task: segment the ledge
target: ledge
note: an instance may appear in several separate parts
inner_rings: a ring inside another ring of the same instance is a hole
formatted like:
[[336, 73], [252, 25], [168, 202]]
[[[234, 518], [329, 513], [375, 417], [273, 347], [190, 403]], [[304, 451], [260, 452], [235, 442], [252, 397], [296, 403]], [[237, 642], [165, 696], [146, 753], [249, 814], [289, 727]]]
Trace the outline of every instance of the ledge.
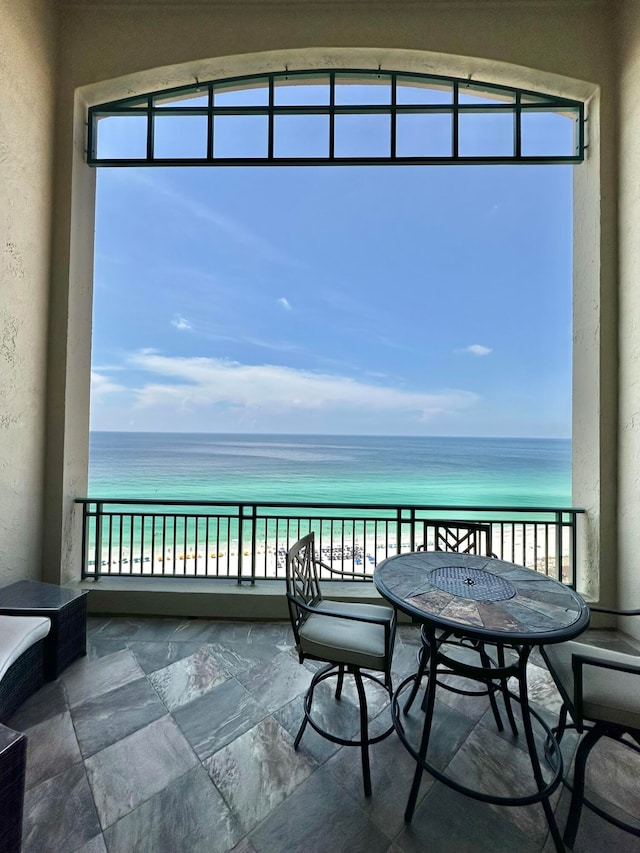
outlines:
[[[182, 580], [104, 578], [97, 581], [85, 581], [65, 585], [71, 588], [88, 590], [88, 612], [92, 615], [119, 615], [162, 616], [248, 620], [285, 620], [289, 618], [284, 581], [258, 581], [253, 585], [246, 583], [239, 585], [235, 581], [186, 579]], [[323, 596], [339, 600], [370, 603], [383, 601], [372, 583], [322, 583]]]

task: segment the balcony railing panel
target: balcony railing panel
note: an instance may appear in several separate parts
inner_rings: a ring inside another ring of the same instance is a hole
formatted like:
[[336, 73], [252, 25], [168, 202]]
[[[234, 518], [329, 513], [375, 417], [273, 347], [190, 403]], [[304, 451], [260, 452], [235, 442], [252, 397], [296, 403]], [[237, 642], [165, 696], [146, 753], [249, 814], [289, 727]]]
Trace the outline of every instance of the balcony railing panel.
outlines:
[[583, 511], [575, 508], [523, 507], [462, 507], [438, 505], [370, 505], [295, 503], [244, 503], [85, 498], [77, 500], [83, 511], [83, 545], [82, 578], [106, 577], [222, 578], [245, 582], [284, 579], [287, 549], [302, 536], [314, 530], [319, 557], [326, 563], [343, 572], [343, 580], [369, 581], [378, 562], [394, 554], [413, 551], [419, 548], [446, 550], [453, 548], [442, 540], [442, 528], [481, 527], [489, 531], [488, 543], [480, 548], [489, 554], [525, 566], [573, 585], [575, 581], [577, 519]]

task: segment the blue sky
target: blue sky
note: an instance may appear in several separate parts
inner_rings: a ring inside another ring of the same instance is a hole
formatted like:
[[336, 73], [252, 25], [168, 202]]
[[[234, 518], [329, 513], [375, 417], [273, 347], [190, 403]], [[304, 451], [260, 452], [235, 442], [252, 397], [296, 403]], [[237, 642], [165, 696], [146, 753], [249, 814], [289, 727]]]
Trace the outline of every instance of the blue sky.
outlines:
[[451, 166], [129, 168], [99, 169], [96, 220], [91, 426], [97, 430], [570, 437], [571, 424], [572, 166]]

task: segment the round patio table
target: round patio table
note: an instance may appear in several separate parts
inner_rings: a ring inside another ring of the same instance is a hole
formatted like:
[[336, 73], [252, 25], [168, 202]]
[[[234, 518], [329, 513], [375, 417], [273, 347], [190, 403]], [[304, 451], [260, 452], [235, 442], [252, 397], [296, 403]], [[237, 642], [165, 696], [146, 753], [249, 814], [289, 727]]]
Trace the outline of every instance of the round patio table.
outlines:
[[[527, 661], [534, 646], [565, 641], [576, 637], [588, 627], [590, 615], [586, 604], [573, 589], [536, 571], [492, 557], [436, 551], [423, 551], [393, 556], [381, 562], [374, 571], [374, 585], [387, 601], [422, 625], [422, 644], [420, 669], [401, 683], [394, 693], [392, 716], [398, 736], [417, 762], [404, 820], [410, 822], [414, 812], [423, 771], [463, 794], [488, 803], [513, 806], [542, 803], [557, 850], [565, 850], [549, 800], [562, 778], [562, 757], [549, 726], [529, 704], [527, 689]], [[485, 684], [499, 726], [501, 726], [493, 692], [502, 692], [513, 731], [517, 732], [510, 705], [511, 698], [519, 702], [528, 753], [536, 786], [535, 792], [519, 797], [495, 796], [469, 788], [434, 767], [427, 757], [439, 673], [443, 671]], [[428, 677], [423, 706], [425, 716], [420, 747], [416, 751], [405, 735], [399, 709], [400, 695], [411, 686], [411, 696], [405, 707], [406, 714], [424, 675]], [[541, 725], [547, 736], [547, 757], [551, 759], [552, 779], [545, 783], [534, 738], [532, 716]], [[442, 649], [446, 643], [469, 646], [479, 653], [479, 665], [458, 661]], [[518, 693], [508, 691], [507, 680], [513, 676], [517, 681]], [[487, 646], [496, 652], [497, 662], [487, 651]], [[513, 662], [506, 663], [505, 649]]]

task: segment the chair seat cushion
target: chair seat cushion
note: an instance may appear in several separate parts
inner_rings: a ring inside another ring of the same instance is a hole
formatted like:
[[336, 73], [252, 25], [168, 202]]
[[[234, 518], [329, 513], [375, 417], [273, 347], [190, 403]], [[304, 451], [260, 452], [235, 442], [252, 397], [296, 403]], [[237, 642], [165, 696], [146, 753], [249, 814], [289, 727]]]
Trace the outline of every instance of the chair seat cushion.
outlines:
[[[588, 720], [609, 722], [629, 728], [640, 729], [640, 674], [622, 672], [595, 666], [583, 665], [583, 715]], [[572, 665], [573, 654], [616, 664], [634, 666], [640, 668], [640, 657], [597, 647], [574, 641], [547, 646], [544, 651], [553, 674], [563, 686], [569, 697], [574, 698], [574, 679]]]
[[0, 615], [0, 679], [4, 676], [9, 667], [28, 649], [35, 643], [41, 640], [49, 634], [51, 623], [50, 618], [35, 616], [14, 616]]
[[324, 600], [317, 605], [316, 612], [309, 615], [299, 630], [301, 652], [305, 654], [334, 663], [357, 666], [366, 669], [384, 671], [386, 667], [385, 625], [361, 622], [349, 619], [323, 615], [323, 610], [343, 613], [363, 617], [382, 618], [390, 622], [394, 613], [385, 606]]

